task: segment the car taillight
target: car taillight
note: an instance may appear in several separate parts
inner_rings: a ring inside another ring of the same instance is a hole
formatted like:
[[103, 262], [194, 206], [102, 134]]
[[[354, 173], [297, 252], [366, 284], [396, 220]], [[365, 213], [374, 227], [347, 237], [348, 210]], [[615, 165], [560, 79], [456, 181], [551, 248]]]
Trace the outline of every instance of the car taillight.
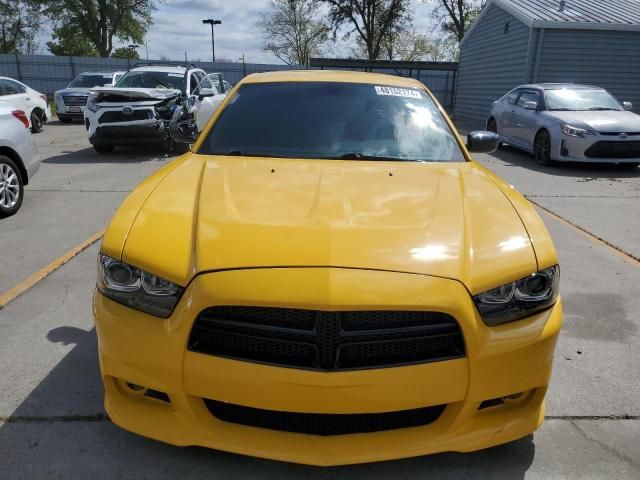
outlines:
[[27, 116], [24, 111], [18, 110], [14, 110], [16, 111], [12, 111], [13, 116], [17, 118], [19, 120], [24, 124], [25, 128], [29, 128], [29, 120]]
[[41, 94], [40, 96], [45, 102], [45, 104], [48, 100], [47, 101], [47, 96], [45, 94]]

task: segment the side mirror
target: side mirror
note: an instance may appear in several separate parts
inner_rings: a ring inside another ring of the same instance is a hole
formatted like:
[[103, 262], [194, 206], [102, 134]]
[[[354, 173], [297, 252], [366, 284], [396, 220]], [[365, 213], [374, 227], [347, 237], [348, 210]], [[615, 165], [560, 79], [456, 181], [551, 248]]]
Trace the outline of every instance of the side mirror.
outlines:
[[631, 111], [633, 108], [633, 104], [631, 102], [625, 101], [623, 104], [624, 110], [629, 111]]
[[201, 100], [202, 98], [215, 96], [216, 92], [213, 89], [209, 88], [203, 88], [199, 90], [198, 96]]
[[467, 148], [469, 152], [480, 153], [490, 153], [495, 152], [498, 148], [500, 140], [499, 135], [493, 132], [485, 131], [476, 131], [468, 133], [467, 144]]
[[198, 136], [198, 129], [196, 124], [188, 121], [183, 122], [175, 123], [170, 126], [170, 133], [171, 137], [174, 141], [178, 143], [182, 143], [191, 144], [195, 142]]
[[538, 106], [538, 103], [534, 101], [528, 101], [524, 103], [523, 108], [527, 110], [537, 110]]

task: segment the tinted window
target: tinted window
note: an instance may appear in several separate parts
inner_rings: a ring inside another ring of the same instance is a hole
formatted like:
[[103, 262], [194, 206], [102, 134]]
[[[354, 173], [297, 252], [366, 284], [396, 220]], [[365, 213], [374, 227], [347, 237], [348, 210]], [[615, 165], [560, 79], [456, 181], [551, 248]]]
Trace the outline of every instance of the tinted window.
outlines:
[[103, 86], [112, 82], [112, 76], [109, 74], [81, 74], [74, 79], [69, 85], [69, 88], [90, 88], [98, 86]]
[[622, 110], [620, 103], [604, 89], [586, 89], [564, 88], [562, 89], [546, 90], [545, 95], [547, 106], [549, 110]]
[[142, 88], [165, 89], [175, 89], [185, 93], [185, 75], [181, 73], [149, 71], [129, 71], [117, 82], [116, 87], [121, 88]]
[[539, 95], [537, 92], [529, 91], [524, 91], [520, 96], [518, 100], [517, 105], [520, 107], [524, 107], [527, 102], [535, 102], [537, 105], [539, 100]]
[[23, 93], [27, 90], [24, 87], [16, 82], [10, 80], [2, 79], [0, 82], [0, 95], [11, 95], [16, 94]]
[[509, 94], [507, 98], [509, 104], [515, 104], [518, 97], [521, 91], [522, 90], [515, 90], [515, 91]]
[[465, 161], [452, 133], [438, 109], [426, 92], [416, 89], [402, 89], [363, 84], [317, 82], [293, 82], [287, 83], [245, 84], [233, 97], [207, 135], [198, 153], [226, 155], [231, 154], [301, 158], [356, 159], [360, 156], [370, 159], [417, 161]]

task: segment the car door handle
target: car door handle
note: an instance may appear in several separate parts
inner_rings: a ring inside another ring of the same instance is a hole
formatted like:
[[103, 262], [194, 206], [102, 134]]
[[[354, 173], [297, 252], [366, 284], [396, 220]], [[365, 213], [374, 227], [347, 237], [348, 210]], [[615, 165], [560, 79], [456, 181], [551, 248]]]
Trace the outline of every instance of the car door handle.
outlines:
[[31, 100], [31, 98], [30, 97], [26, 97], [26, 100]]

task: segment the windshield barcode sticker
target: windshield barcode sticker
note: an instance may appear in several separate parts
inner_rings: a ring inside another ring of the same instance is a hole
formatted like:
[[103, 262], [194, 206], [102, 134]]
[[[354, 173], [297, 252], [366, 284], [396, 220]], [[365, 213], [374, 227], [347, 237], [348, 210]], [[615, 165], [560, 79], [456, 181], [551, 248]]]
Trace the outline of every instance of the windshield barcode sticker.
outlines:
[[377, 95], [382, 95], [403, 97], [412, 98], [422, 98], [420, 92], [415, 90], [394, 87], [382, 86], [375, 86], [375, 88]]

